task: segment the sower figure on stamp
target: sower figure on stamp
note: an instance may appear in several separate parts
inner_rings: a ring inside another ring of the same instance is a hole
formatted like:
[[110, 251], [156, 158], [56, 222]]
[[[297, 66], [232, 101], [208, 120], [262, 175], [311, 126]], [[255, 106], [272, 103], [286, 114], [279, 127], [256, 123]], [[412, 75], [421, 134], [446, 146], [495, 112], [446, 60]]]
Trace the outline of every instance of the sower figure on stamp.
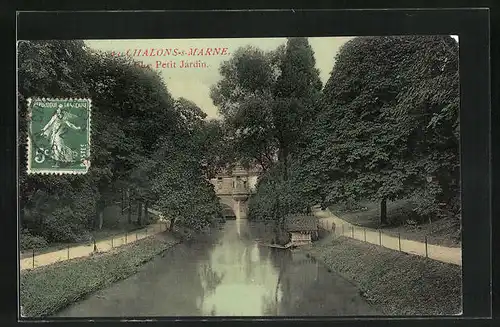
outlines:
[[78, 153], [65, 144], [63, 136], [67, 131], [68, 128], [80, 131], [81, 127], [75, 125], [68, 121], [70, 119], [76, 117], [76, 116], [64, 110], [62, 104], [60, 104], [56, 111], [47, 124], [42, 128], [41, 132], [43, 136], [49, 139], [51, 150], [52, 148], [53, 158], [56, 162], [54, 167], [57, 167], [59, 162], [68, 163], [74, 162], [77, 159]]

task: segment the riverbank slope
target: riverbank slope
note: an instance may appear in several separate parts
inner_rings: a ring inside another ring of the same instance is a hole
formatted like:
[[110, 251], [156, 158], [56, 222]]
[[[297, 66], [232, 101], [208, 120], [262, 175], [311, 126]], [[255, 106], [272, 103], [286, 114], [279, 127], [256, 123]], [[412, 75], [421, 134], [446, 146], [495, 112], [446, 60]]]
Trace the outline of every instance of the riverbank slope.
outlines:
[[60, 262], [21, 272], [20, 277], [20, 303], [26, 317], [42, 317], [49, 316], [92, 293], [136, 273], [142, 265], [178, 244], [182, 238], [176, 233], [163, 232], [130, 244], [124, 245], [107, 252], [90, 256]]
[[461, 266], [435, 261], [418, 256], [407, 254], [348, 238], [330, 234], [321, 240], [309, 246], [302, 248], [307, 254], [322, 262], [330, 269], [338, 273], [356, 285], [366, 300], [385, 315], [456, 315], [462, 312], [462, 293]]

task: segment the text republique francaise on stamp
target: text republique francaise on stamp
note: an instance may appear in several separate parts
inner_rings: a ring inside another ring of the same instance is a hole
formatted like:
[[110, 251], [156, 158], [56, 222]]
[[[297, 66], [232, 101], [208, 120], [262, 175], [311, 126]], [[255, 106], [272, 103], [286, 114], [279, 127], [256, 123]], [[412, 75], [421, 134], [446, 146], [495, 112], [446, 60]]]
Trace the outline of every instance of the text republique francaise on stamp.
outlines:
[[91, 99], [69, 98], [64, 99], [56, 98], [29, 98], [28, 103], [29, 120], [28, 139], [28, 174], [40, 173], [51, 174], [83, 174], [87, 172], [90, 165], [90, 121]]

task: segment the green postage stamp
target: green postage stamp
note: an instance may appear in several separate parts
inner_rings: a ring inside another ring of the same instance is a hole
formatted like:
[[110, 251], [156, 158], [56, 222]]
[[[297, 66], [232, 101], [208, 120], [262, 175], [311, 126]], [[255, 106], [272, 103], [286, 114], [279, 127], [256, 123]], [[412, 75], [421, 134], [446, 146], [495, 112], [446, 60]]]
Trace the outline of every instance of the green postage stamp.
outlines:
[[45, 174], [84, 174], [88, 171], [90, 164], [90, 123], [91, 99], [29, 98], [28, 102], [29, 123], [28, 138], [28, 174], [34, 174], [38, 173]]

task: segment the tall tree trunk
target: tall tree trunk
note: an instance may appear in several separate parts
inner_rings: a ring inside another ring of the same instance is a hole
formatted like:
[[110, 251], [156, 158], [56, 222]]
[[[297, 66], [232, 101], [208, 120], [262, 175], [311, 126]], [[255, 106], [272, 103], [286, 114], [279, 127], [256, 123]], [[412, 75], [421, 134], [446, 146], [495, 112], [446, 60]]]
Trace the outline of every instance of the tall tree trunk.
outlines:
[[99, 213], [98, 218], [99, 219], [98, 222], [98, 230], [101, 230], [103, 225], [103, 211], [102, 209]]
[[149, 216], [148, 207], [148, 203], [146, 200], [144, 203], [144, 221], [147, 223], [149, 223]]
[[137, 222], [139, 226], [142, 226], [143, 225], [142, 216], [142, 202], [139, 201], [138, 204], [138, 213]]
[[381, 224], [387, 224], [387, 200], [388, 199], [384, 198], [381, 200], [380, 207], [380, 220]]
[[127, 197], [128, 209], [127, 215], [128, 224], [131, 225], [132, 223], [131, 206], [131, 202], [130, 189], [127, 189], [126, 193]]
[[169, 231], [173, 231], [174, 226], [176, 219], [177, 218], [171, 218], [170, 220]]
[[121, 215], [123, 218], [125, 206], [125, 191], [123, 188], [121, 191]]
[[288, 180], [288, 156], [287, 151], [284, 155], [283, 160], [283, 180], [286, 181]]
[[278, 158], [283, 170], [282, 171], [282, 177], [285, 182], [288, 178], [288, 150], [285, 146], [281, 145], [279, 150], [278, 153]]
[[105, 205], [105, 203], [103, 199], [99, 199], [97, 202], [96, 207], [96, 211], [95, 222], [94, 226], [97, 230], [101, 230], [103, 225], [103, 213]]

